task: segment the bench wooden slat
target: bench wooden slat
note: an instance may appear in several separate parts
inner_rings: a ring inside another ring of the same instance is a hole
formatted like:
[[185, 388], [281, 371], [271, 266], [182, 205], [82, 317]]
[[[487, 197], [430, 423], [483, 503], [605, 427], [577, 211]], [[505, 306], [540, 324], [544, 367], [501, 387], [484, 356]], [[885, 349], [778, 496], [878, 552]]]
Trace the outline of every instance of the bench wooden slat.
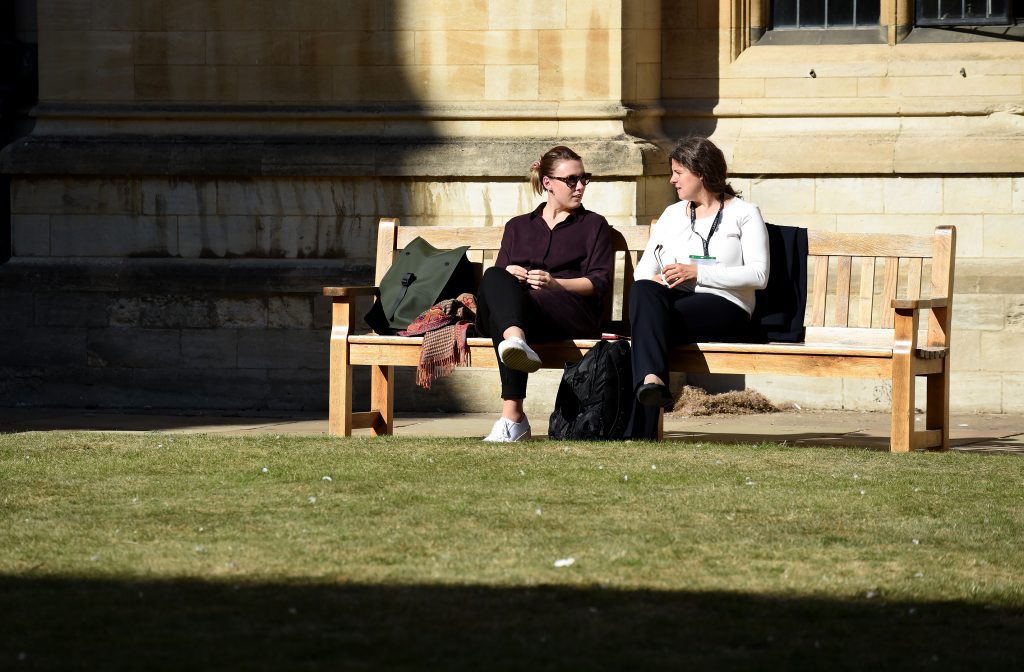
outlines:
[[857, 323], [852, 326], [870, 328], [872, 324], [874, 289], [875, 257], [865, 257], [861, 259], [860, 268], [860, 285]]
[[669, 356], [670, 370], [701, 373], [736, 374], [777, 374], [816, 377], [841, 377], [883, 379], [891, 377], [891, 358], [880, 357], [819, 353], [786, 352], [775, 355], [758, 355], [752, 356], [748, 353], [720, 352], [698, 352], [681, 349], [672, 351]]
[[840, 233], [828, 231], [809, 230], [808, 235], [808, 254], [815, 256], [881, 257], [885, 256], [904, 257], [931, 257], [933, 253], [933, 243], [930, 236], [922, 236], [906, 234], [881, 234], [877, 235]]
[[923, 260], [916, 258], [906, 260], [908, 267], [908, 282], [906, 292], [908, 298], [913, 299], [917, 299], [921, 297], [921, 289]]
[[421, 237], [435, 247], [444, 249], [448, 249], [468, 245], [473, 249], [497, 250], [500, 246], [503, 231], [503, 227], [446, 227], [429, 226], [425, 227], [401, 227], [398, 233], [397, 244], [399, 249], [403, 248], [416, 237]]
[[[898, 281], [898, 257], [886, 257], [884, 267], [884, 281], [882, 297], [882, 305], [886, 307], [890, 306], [892, 300], [896, 297]], [[881, 328], [892, 328], [894, 325], [894, 316], [892, 312], [888, 310], [884, 310], [881, 323]]]
[[[432, 245], [439, 248], [451, 248], [468, 245], [473, 249], [496, 250], [500, 247], [504, 227], [445, 227], [437, 226], [409, 227], [399, 227], [397, 234], [396, 245], [399, 250], [417, 237], [421, 237]], [[649, 225], [637, 225], [633, 226], [612, 226], [616, 239], [612, 242], [616, 249], [643, 250], [649, 235]]]
[[[782, 354], [797, 351], [801, 354], [826, 354], [871, 357], [892, 357], [892, 343], [857, 344], [833, 342], [775, 343], [758, 344], [709, 342], [677, 347], [679, 351], [690, 350], [708, 353], [714, 352]], [[350, 336], [349, 341], [353, 346], [365, 346], [389, 348], [404, 347], [418, 351], [423, 337], [380, 336], [371, 334]], [[573, 339], [575, 340], [536, 344], [532, 346], [539, 354], [550, 352], [568, 352], [581, 353], [593, 347], [599, 341], [596, 339]], [[469, 337], [466, 343], [472, 348], [493, 349], [492, 339], [481, 337]]]
[[[772, 373], [818, 377], [836, 375], [834, 369], [841, 368], [842, 376], [858, 378], [885, 378], [891, 375], [892, 349], [860, 347], [818, 346], [813, 345], [796, 347], [792, 344], [767, 345], [756, 350], [733, 347], [737, 344], [699, 344], [672, 349], [669, 354], [671, 369], [699, 373]], [[351, 343], [351, 357], [352, 365], [403, 366], [417, 366], [420, 354], [419, 343], [412, 342], [394, 346], [384, 346], [378, 343]], [[561, 344], [548, 344], [535, 347], [544, 367], [559, 369], [567, 362], [578, 361], [589, 348], [565, 342]], [[495, 368], [498, 361], [489, 340], [486, 344], [471, 344], [472, 367]], [[935, 367], [940, 366], [941, 359], [934, 359]], [[930, 370], [925, 363], [924, 373]]]
[[893, 343], [894, 329], [847, 327], [830, 327], [806, 327], [805, 343], [840, 344], [861, 344], [872, 347], [887, 347], [891, 349]]
[[828, 274], [829, 256], [820, 256], [813, 259], [813, 270], [814, 276], [812, 288], [812, 296], [809, 302], [810, 308], [810, 326], [824, 326], [825, 322], [826, 300], [828, 281]]
[[917, 450], [935, 448], [941, 448], [945, 439], [943, 431], [935, 429], [927, 429], [923, 430], [918, 430], [914, 431], [911, 438], [912, 442], [912, 449]]
[[[403, 338], [401, 343], [385, 343], [370, 337], [354, 337], [349, 340], [352, 364], [382, 364], [390, 366], [415, 366], [419, 363], [421, 338]], [[534, 346], [545, 368], [561, 369], [566, 362], [578, 361], [594, 342], [559, 341], [558, 342]], [[477, 368], [497, 368], [497, 357], [490, 339], [474, 338], [469, 340], [471, 366]]]
[[375, 427], [382, 422], [382, 414], [377, 411], [370, 411], [366, 412], [352, 412], [352, 429], [366, 429]]
[[849, 322], [849, 310], [852, 262], [852, 258], [848, 256], [839, 256], [837, 262], [837, 282], [835, 306], [835, 320], [837, 325], [842, 326], [848, 326]]

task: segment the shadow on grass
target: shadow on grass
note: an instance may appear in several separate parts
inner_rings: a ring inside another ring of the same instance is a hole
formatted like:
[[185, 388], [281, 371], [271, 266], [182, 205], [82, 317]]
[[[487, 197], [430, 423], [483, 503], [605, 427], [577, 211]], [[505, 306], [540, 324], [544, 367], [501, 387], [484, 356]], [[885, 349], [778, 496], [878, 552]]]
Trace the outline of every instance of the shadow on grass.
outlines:
[[6, 577], [0, 577], [0, 670], [129, 669], [674, 669], [787, 668], [1018, 669], [1024, 652], [1024, 609], [945, 603], [886, 602], [883, 595], [858, 601], [751, 596], [742, 594], [638, 591], [557, 587], [521, 588], [312, 584], [237, 584], [189, 580], [149, 582]]
[[889, 437], [878, 437], [859, 432], [831, 433], [824, 432], [810, 433], [798, 431], [787, 433], [775, 433], [770, 435], [750, 433], [746, 434], [736, 432], [724, 433], [712, 431], [676, 430], [665, 430], [665, 439], [685, 443], [703, 443], [756, 445], [765, 443], [774, 444], [783, 444], [802, 447], [837, 448], [849, 448], [885, 452], [889, 450]]
[[[798, 447], [845, 448], [884, 452], [889, 452], [889, 438], [855, 431], [830, 433], [826, 432], [811, 433], [795, 431], [788, 433], [774, 433], [770, 435], [733, 433], [716, 435], [714, 431], [701, 432], [693, 431], [666, 430], [665, 435], [666, 439], [683, 443], [733, 443], [747, 445], [755, 445], [764, 443], [777, 444], [785, 444]], [[1019, 436], [1015, 434], [1007, 437], [978, 436], [974, 437], [960, 437], [950, 442], [950, 450], [962, 452], [1024, 455], [1024, 445], [1013, 437]]]
[[321, 413], [267, 413], [222, 411], [206, 413], [202, 412], [168, 411], [158, 412], [129, 409], [120, 410], [44, 409], [0, 409], [0, 433], [20, 433], [40, 431], [171, 432], [186, 430], [197, 433], [231, 433], [260, 430], [270, 433], [298, 422], [322, 423], [323, 432], [327, 431], [327, 417]]

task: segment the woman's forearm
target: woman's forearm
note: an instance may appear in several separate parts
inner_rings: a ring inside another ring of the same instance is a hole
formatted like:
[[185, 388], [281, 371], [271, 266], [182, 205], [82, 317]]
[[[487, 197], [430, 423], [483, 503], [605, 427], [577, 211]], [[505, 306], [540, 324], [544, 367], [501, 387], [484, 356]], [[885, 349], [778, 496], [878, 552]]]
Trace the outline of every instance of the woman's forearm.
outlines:
[[553, 278], [554, 282], [567, 291], [584, 296], [590, 296], [594, 294], [594, 287], [591, 281], [585, 277], [579, 278], [563, 279]]

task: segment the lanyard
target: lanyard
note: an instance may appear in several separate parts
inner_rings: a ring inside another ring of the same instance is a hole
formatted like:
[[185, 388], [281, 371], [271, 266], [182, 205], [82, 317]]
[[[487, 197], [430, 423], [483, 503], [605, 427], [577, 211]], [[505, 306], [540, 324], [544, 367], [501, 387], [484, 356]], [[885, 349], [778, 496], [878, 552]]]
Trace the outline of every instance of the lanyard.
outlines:
[[716, 232], [721, 222], [724, 208], [724, 193], [719, 195], [719, 199], [720, 207], [716, 214], [709, 232], [707, 239], [705, 239], [695, 230], [696, 216], [696, 204], [691, 201], [690, 206], [691, 231], [700, 238], [703, 244], [704, 257], [710, 257], [709, 248], [710, 240]]

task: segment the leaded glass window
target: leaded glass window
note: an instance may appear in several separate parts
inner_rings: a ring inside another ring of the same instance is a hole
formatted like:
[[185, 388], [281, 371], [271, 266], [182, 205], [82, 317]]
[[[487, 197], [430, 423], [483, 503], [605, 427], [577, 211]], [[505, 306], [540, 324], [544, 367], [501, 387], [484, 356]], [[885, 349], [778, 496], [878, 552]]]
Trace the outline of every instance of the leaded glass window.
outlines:
[[880, 0], [776, 0], [773, 4], [773, 28], [842, 28], [879, 26]]
[[1010, 23], [1011, 0], [917, 0], [916, 5], [917, 12], [916, 23], [921, 26], [932, 26], [953, 25], [957, 26], [974, 25], [997, 25]]

